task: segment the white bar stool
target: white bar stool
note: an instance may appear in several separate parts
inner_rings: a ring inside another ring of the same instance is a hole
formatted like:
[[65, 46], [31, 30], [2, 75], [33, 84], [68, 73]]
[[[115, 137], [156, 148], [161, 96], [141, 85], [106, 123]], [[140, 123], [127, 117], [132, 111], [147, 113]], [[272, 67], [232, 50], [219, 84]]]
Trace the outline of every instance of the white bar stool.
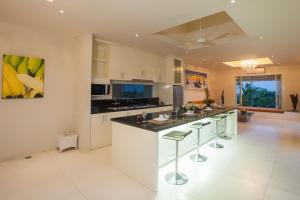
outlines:
[[173, 172], [168, 173], [165, 178], [167, 182], [173, 185], [182, 185], [188, 182], [188, 179], [186, 175], [178, 171], [178, 165], [179, 149], [179, 145], [178, 143], [191, 133], [192, 133], [192, 130], [186, 132], [182, 131], [173, 131], [162, 136], [162, 138], [176, 141], [176, 150], [175, 167], [175, 171]]
[[224, 147], [224, 145], [219, 143], [218, 144], [219, 130], [219, 122], [220, 122], [222, 118], [225, 118], [222, 116], [217, 115], [215, 116], [209, 117], [209, 119], [215, 122], [216, 128], [215, 135], [215, 139], [214, 143], [212, 143], [211, 142], [210, 147], [217, 149], [225, 148]]
[[200, 147], [201, 143], [200, 138], [200, 131], [203, 127], [208, 125], [212, 123], [211, 122], [207, 122], [203, 123], [204, 122], [200, 122], [193, 124], [188, 127], [192, 128], [197, 129], [197, 153], [190, 156], [191, 160], [195, 161], [196, 162], [203, 162], [207, 161], [207, 157], [203, 155], [200, 154]]

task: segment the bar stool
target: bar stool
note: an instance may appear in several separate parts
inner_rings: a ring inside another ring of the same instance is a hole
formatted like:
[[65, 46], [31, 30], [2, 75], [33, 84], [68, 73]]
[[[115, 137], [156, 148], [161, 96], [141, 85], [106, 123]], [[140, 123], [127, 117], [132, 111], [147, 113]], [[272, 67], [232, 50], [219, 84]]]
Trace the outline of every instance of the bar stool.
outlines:
[[192, 160], [196, 162], [203, 162], [207, 161], [207, 157], [205, 156], [200, 154], [200, 144], [201, 146], [200, 137], [200, 131], [203, 127], [208, 125], [212, 123], [211, 122], [207, 122], [203, 123], [204, 122], [200, 122], [193, 124], [188, 127], [197, 129], [197, 153], [190, 156], [191, 160]]
[[215, 115], [217, 116], [212, 116], [208, 118], [213, 121], [214, 121], [216, 126], [215, 137], [215, 142], [210, 144], [211, 147], [214, 148], [219, 149], [224, 148], [224, 145], [219, 143], [218, 144], [219, 130], [219, 122], [225, 117], [223, 116]]
[[234, 111], [231, 111], [223, 114], [221, 114], [219, 115], [225, 116], [225, 126], [223, 135], [222, 135], [219, 137], [226, 140], [230, 140], [233, 138], [227, 134], [227, 118], [233, 114], [234, 114]]
[[166, 134], [162, 136], [165, 139], [173, 140], [176, 141], [176, 149], [175, 168], [175, 172], [171, 172], [167, 174], [165, 178], [167, 182], [173, 185], [182, 185], [188, 182], [188, 179], [186, 175], [180, 172], [178, 172], [178, 167], [179, 147], [179, 141], [183, 140], [183, 139], [191, 133], [192, 133], [192, 130], [186, 132], [182, 131], [173, 131]]

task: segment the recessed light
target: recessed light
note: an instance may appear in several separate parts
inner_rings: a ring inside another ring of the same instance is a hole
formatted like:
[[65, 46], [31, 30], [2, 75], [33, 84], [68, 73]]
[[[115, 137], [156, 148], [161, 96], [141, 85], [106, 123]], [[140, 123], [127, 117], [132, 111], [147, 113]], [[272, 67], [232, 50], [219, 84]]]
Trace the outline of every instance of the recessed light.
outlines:
[[62, 10], [58, 11], [62, 14], [64, 13], [64, 10]]
[[47, 2], [52, 3], [55, 1], [53, 0], [46, 0]]
[[236, 2], [236, 0], [231, 0], [230, 2], [231, 4], [235, 4]]
[[260, 36], [259, 39], [262, 40], [263, 38], [263, 36]]
[[135, 34], [135, 37], [139, 37], [139, 34]]

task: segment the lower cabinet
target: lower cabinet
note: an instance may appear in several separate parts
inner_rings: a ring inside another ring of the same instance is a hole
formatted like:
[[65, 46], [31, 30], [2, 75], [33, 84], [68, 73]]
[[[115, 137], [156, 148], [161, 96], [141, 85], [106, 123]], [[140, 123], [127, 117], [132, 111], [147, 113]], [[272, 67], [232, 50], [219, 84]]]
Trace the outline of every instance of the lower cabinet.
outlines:
[[125, 116], [127, 112], [113, 112], [113, 113], [93, 114], [92, 113], [91, 120], [91, 149], [94, 149], [110, 145], [112, 144], [112, 127], [110, 119]]
[[113, 118], [142, 114], [142, 112], [150, 113], [155, 112], [160, 112], [170, 110], [172, 109], [172, 106], [168, 106], [164, 107], [161, 107], [145, 109], [133, 110], [117, 112], [106, 113], [94, 114], [91, 115], [91, 136], [90, 149], [94, 149], [110, 145], [112, 144], [112, 125], [110, 119]]

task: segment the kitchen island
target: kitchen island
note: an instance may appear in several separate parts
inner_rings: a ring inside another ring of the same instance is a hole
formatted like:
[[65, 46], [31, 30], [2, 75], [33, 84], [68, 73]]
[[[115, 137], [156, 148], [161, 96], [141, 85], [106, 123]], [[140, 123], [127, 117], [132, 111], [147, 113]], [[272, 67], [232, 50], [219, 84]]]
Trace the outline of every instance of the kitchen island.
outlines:
[[[159, 168], [173, 161], [175, 157], [175, 142], [161, 138], [162, 136], [174, 130], [179, 130], [183, 131], [192, 130], [193, 132], [184, 140], [180, 144], [179, 155], [182, 156], [196, 148], [197, 144], [197, 135], [196, 130], [189, 128], [189, 125], [200, 121], [205, 122], [209, 121], [209, 117], [228, 112], [233, 110], [234, 114], [227, 118], [226, 123], [226, 132], [234, 137], [237, 133], [237, 112], [235, 108], [231, 107], [229, 108], [221, 109], [217, 109], [188, 116], [186, 115], [181, 115], [169, 120], [163, 124], [152, 123], [150, 122], [139, 124], [137, 122], [136, 116], [132, 116], [116, 118], [111, 119], [112, 123], [112, 157], [114, 166], [132, 178], [136, 180], [153, 191], [158, 191], [158, 178]], [[215, 123], [212, 123], [201, 130], [201, 144], [207, 143], [214, 138], [215, 130]], [[224, 132], [225, 120], [222, 120], [219, 124], [219, 130]], [[160, 113], [148, 113], [148, 120], [158, 116]]]

